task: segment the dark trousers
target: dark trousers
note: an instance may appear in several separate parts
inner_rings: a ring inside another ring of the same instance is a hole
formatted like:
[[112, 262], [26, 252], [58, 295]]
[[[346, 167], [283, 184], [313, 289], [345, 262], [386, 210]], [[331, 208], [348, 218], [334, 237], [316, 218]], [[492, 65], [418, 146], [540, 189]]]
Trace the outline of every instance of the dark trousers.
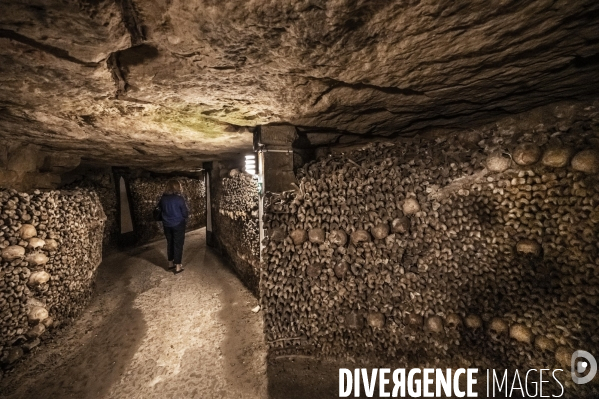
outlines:
[[168, 260], [171, 261], [175, 264], [181, 264], [184, 244], [186, 224], [187, 223], [183, 222], [181, 224], [175, 227], [164, 227], [164, 233], [166, 237], [167, 243], [167, 252]]

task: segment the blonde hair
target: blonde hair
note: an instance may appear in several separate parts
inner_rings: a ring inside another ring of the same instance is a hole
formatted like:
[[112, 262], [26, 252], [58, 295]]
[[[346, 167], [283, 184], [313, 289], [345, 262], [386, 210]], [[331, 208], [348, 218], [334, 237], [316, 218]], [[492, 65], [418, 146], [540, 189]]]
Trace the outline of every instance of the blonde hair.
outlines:
[[181, 185], [179, 181], [175, 179], [172, 179], [167, 182], [165, 193], [166, 194], [180, 194], [182, 193], [182, 189]]

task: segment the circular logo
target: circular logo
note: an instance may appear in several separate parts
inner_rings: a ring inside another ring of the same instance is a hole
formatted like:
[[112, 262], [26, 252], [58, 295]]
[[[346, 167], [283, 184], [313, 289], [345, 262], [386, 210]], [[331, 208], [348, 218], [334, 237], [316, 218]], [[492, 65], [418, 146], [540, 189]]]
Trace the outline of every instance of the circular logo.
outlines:
[[[581, 350], [577, 350], [572, 354], [571, 361], [571, 373], [573, 382], [577, 384], [585, 384], [591, 381], [595, 376], [597, 372], [597, 362], [595, 358], [588, 352]], [[588, 370], [587, 376], [582, 376], [587, 370]], [[577, 360], [581, 358], [585, 360]]]

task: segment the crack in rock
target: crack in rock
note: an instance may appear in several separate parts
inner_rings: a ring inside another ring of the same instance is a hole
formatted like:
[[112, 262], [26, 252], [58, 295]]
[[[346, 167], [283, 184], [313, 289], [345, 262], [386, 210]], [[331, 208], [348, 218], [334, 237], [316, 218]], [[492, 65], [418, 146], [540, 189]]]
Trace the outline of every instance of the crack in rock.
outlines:
[[51, 45], [45, 44], [11, 30], [5, 29], [0, 29], [0, 38], [5, 38], [16, 41], [34, 48], [38, 50], [64, 60], [88, 67], [95, 67], [100, 63], [83, 61], [70, 55], [68, 51]]

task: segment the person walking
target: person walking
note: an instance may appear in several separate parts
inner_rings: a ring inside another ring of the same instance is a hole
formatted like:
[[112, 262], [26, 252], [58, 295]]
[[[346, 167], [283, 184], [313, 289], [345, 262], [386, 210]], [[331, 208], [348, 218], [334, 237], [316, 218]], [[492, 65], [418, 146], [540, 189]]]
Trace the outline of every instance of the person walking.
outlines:
[[169, 269], [175, 269], [173, 273], [177, 274], [183, 271], [182, 258], [185, 236], [186, 224], [189, 214], [188, 208], [185, 200], [182, 195], [182, 190], [180, 182], [174, 179], [170, 179], [167, 183], [166, 189], [159, 202], [158, 206], [161, 211], [161, 216], [165, 235], [167, 242], [167, 253], [169, 264]]

